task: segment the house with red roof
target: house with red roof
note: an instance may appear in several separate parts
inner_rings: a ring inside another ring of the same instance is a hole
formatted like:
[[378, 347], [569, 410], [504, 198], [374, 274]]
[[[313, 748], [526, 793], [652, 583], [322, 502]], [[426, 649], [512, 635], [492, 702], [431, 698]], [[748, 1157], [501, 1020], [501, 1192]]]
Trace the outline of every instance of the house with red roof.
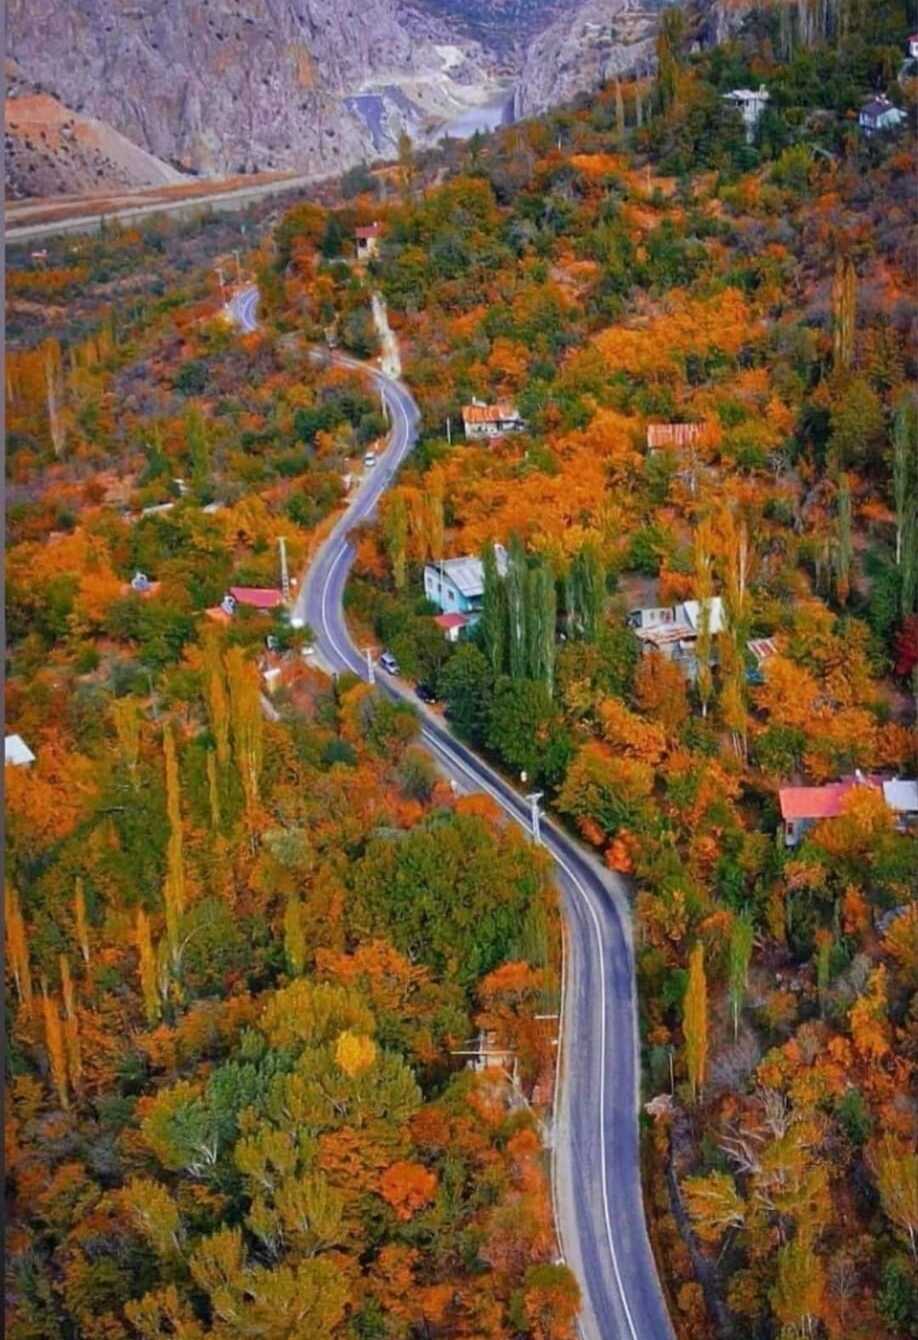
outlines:
[[447, 641], [452, 642], [457, 642], [463, 629], [469, 625], [470, 620], [467, 616], [457, 612], [451, 612], [435, 615], [434, 622], [443, 631]]
[[375, 222], [370, 225], [359, 227], [355, 230], [356, 252], [358, 260], [365, 261], [378, 255], [380, 239], [383, 233], [382, 224]]
[[784, 786], [779, 789], [779, 800], [784, 829], [785, 846], [792, 847], [798, 845], [805, 833], [819, 821], [837, 817], [843, 813], [845, 800], [856, 788], [863, 787], [882, 792], [882, 781], [878, 778], [858, 773], [854, 776], [820, 786]]
[[514, 405], [507, 402], [489, 404], [473, 398], [472, 403], [463, 407], [462, 416], [466, 439], [477, 439], [500, 436], [507, 433], [525, 431], [527, 425]]
[[227, 612], [234, 612], [235, 607], [239, 605], [264, 611], [270, 611], [283, 605], [283, 596], [280, 590], [270, 588], [254, 588], [234, 586], [229, 589], [228, 595], [233, 604], [233, 610]]

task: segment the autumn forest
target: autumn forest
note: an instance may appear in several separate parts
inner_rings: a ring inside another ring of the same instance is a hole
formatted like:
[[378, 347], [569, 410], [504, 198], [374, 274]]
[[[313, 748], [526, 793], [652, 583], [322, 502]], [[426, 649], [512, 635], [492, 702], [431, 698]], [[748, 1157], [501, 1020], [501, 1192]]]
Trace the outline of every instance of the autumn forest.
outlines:
[[[918, 64], [904, 59], [916, 15], [903, 0], [809, 6], [763, 1], [716, 47], [692, 41], [691, 13], [665, 12], [653, 76], [618, 80], [547, 116], [354, 172], [298, 203], [63, 235], [7, 255], [6, 446], [6, 1327], [13, 1340], [299, 1340], [574, 1340], [582, 1283], [563, 1260], [551, 1184], [566, 917], [549, 856], [487, 796], [452, 785], [422, 740], [426, 711], [525, 793], [600, 866], [628, 909], [639, 1023], [641, 1181], [649, 1242], [679, 1340], [889, 1340], [918, 1335], [918, 409], [916, 345], [914, 136], [863, 132], [857, 108], [881, 86], [914, 118]], [[355, 646], [390, 652], [409, 691], [400, 696], [320, 665], [310, 626], [290, 617], [291, 595], [365, 474], [385, 463], [390, 420], [368, 374], [392, 341], [421, 414], [418, 440], [370, 518], [357, 526], [344, 608]], [[480, 601], [452, 619], [429, 593], [461, 557], [481, 572]], [[752, 136], [723, 94], [762, 84], [771, 97]], [[469, 409], [513, 407], [514, 431], [476, 435]], [[257, 286], [258, 328], [241, 330], [225, 299]]]

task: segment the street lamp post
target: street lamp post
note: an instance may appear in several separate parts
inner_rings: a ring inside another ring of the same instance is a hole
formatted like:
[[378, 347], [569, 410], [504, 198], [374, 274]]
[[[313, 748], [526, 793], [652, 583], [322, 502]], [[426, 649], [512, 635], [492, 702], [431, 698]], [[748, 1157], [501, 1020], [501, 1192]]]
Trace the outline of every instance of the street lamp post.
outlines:
[[368, 647], [365, 650], [368, 675], [368, 681], [370, 685], [375, 685], [375, 669], [372, 648]]

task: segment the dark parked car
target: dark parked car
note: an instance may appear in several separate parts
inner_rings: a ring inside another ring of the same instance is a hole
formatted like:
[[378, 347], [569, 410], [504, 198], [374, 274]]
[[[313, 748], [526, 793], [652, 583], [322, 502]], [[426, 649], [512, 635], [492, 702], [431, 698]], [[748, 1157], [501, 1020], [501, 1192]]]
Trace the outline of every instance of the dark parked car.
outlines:
[[429, 704], [437, 702], [437, 696], [430, 684], [421, 683], [416, 686], [416, 694], [421, 701]]

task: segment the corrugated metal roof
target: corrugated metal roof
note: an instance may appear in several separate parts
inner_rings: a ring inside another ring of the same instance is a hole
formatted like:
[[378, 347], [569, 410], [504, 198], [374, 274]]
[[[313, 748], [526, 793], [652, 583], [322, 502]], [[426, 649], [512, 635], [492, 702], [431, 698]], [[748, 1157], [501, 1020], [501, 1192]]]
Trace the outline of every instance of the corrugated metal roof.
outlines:
[[894, 779], [883, 783], [883, 791], [886, 802], [890, 809], [897, 813], [904, 814], [913, 814], [918, 813], [918, 781], [911, 779]]
[[11, 764], [19, 766], [28, 765], [35, 761], [35, 756], [19, 734], [5, 736], [5, 764]]

